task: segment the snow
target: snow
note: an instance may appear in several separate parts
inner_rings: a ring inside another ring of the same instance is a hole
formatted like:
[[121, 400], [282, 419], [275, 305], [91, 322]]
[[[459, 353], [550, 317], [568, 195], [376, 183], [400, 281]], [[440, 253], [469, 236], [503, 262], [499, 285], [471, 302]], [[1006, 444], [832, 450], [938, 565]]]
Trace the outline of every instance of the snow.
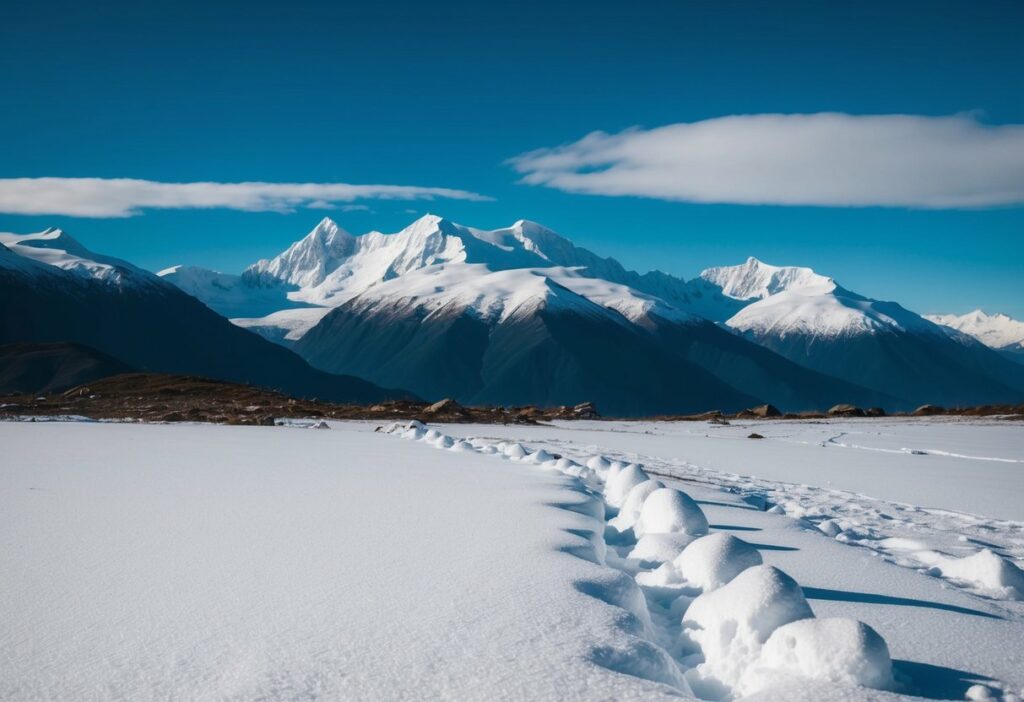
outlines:
[[710, 268], [701, 273], [700, 279], [708, 292], [721, 294], [726, 299], [710, 305], [712, 318], [757, 340], [768, 336], [783, 338], [795, 334], [813, 337], [839, 337], [893, 331], [909, 331], [928, 334], [942, 334], [940, 327], [893, 302], [884, 302], [870, 299], [841, 287], [831, 278], [804, 267], [770, 265], [751, 257], [741, 265]]
[[817, 274], [811, 268], [786, 266], [782, 267], [766, 264], [751, 256], [745, 263], [735, 266], [715, 267], [706, 269], [700, 274], [700, 278], [718, 287], [723, 295], [741, 301], [759, 300], [781, 292], [806, 288], [813, 288], [827, 291], [836, 288], [833, 279]]
[[702, 511], [690, 496], [680, 490], [669, 488], [659, 488], [651, 493], [644, 501], [638, 518], [634, 527], [635, 534], [639, 537], [649, 534], [660, 534], [679, 533], [695, 536], [706, 534], [708, 530], [708, 523]]
[[[123, 286], [163, 284], [159, 278], [123, 260], [94, 253], [60, 229], [51, 228], [41, 232], [26, 234], [0, 233], [0, 244], [13, 254], [38, 264], [62, 271], [75, 277], [103, 282], [110, 285]], [[19, 266], [22, 271], [32, 272], [30, 268]]]
[[[160, 271], [156, 275], [175, 285], [188, 294], [199, 299], [223, 316], [231, 318], [258, 318], [281, 310], [296, 311], [287, 308], [309, 308], [306, 304], [289, 300], [287, 286], [250, 286], [241, 276], [223, 273], [199, 267], [177, 265]], [[323, 308], [321, 316], [329, 310]]]
[[[1024, 564], [1024, 524], [985, 514], [984, 506], [1019, 513], [1024, 436], [1016, 425], [990, 420], [928, 419], [735, 422], [731, 427], [706, 423], [610, 422], [555, 422], [549, 427], [457, 425], [450, 430], [476, 436], [478, 441], [513, 441], [595, 465], [638, 464], [651, 476], [692, 496], [704, 513], [712, 535], [727, 534], [755, 548], [764, 564], [775, 567], [796, 581], [818, 618], [847, 620], [847, 628], [862, 623], [883, 637], [892, 658], [893, 687], [889, 692], [803, 676], [791, 681], [792, 672], [775, 671], [768, 687], [749, 696], [761, 700], [901, 700], [912, 694], [937, 699], [964, 699], [973, 686], [982, 685], [993, 699], [1016, 702], [1024, 689], [1024, 603], [942, 573], [916, 559], [928, 550], [959, 559], [990, 549], [1006, 563]], [[674, 656], [697, 693], [715, 699], [739, 696], [743, 677], [708, 677], [692, 671], [702, 664], [703, 652], [697, 643], [681, 637], [683, 613], [704, 588], [687, 580], [700, 571], [690, 565], [685, 578], [676, 559], [671, 563], [638, 562], [630, 535], [609, 529], [606, 562], [632, 574], [646, 597], [655, 641]], [[847, 666], [850, 640], [839, 636], [821, 660]], [[830, 521], [844, 525], [839, 538], [831, 538], [818, 526]], [[769, 439], [753, 443], [745, 438], [755, 424]], [[857, 441], [841, 447], [827, 439], [857, 435]]]
[[758, 662], [762, 646], [776, 629], [785, 624], [814, 616], [799, 585], [789, 576], [773, 566], [761, 565], [746, 569], [727, 585], [697, 597], [685, 611], [681, 644], [685, 650], [695, 650], [701, 659], [690, 679], [691, 685], [696, 684], [698, 694], [705, 690], [704, 696], [715, 697], [715, 691], [719, 686], [729, 689], [738, 687], [745, 672]]
[[929, 320], [969, 335], [988, 346], [997, 349], [1024, 349], [1024, 323], [1001, 313], [987, 314], [979, 309], [963, 315], [940, 314], [924, 316]]
[[755, 665], [742, 676], [740, 688], [747, 694], [770, 688], [777, 684], [779, 677], [790, 675], [801, 678], [885, 690], [893, 687], [892, 665], [887, 645], [880, 635], [867, 625], [850, 619], [831, 618], [827, 619], [805, 619], [787, 624], [776, 629], [767, 640]]
[[[622, 626], [624, 610], [597, 597], [613, 598], [615, 578], [632, 588], [633, 607], [644, 603], [632, 579], [572, 553], [589, 543], [572, 532], [591, 529], [592, 519], [573, 510], [586, 499], [577, 480], [539, 468], [472, 454], [441, 451], [372, 432], [372, 425], [347, 425], [316, 433], [288, 428], [50, 423], [0, 423], [0, 506], [4, 535], [0, 546], [0, 699], [51, 699], [596, 699], [675, 698], [679, 690], [617, 669], [639, 665], [654, 648]], [[673, 677], [673, 663], [667, 657], [661, 667], [647, 663], [649, 675]]]
[[884, 331], [913, 331], [927, 333], [939, 333], [936, 325], [894, 303], [871, 300], [837, 286], [831, 280], [826, 284], [784, 290], [748, 305], [725, 322], [728, 326], [740, 332], [752, 334], [756, 337], [771, 336], [783, 338], [791, 334], [831, 337], [878, 333]]
[[731, 534], [722, 531], [702, 537], [690, 544], [670, 566], [678, 575], [682, 581], [705, 592], [720, 588], [735, 578], [740, 572], [763, 563], [760, 553], [748, 543]]
[[[293, 698], [612, 699], [697, 696], [710, 700], [827, 700], [987, 699], [1016, 702], [1024, 684], [1024, 603], [977, 585], [1012, 582], [1013, 574], [986, 554], [1010, 563], [1023, 540], [1010, 522], [972, 514], [988, 545], [980, 549], [961, 512], [933, 510], [825, 487], [843, 461], [815, 462], [816, 483], [788, 483], [694, 464], [704, 443], [725, 463], [784, 473], [802, 452], [855, 457], [864, 468], [880, 460], [894, 484], [904, 463], [923, 456], [813, 444], [822, 431], [880, 429], [905, 446], [941, 433], [951, 453], [969, 455], [972, 432], [985, 430], [1004, 456], [1018, 451], [1012, 434], [992, 422], [761, 422], [767, 441], [741, 440], [743, 428], [694, 423], [558, 422], [552, 426], [430, 425], [411, 420], [373, 431], [373, 424], [325, 422], [330, 431], [296, 431], [315, 422], [290, 421], [291, 428], [0, 423], [0, 440], [14, 461], [0, 465], [0, 513], [10, 517], [12, 538], [1, 541], [0, 605], [0, 662], [0, 698]], [[895, 553], [925, 554], [927, 550], [965, 564], [955, 576], [934, 566], [903, 564]], [[647, 533], [611, 528], [635, 491]], [[952, 461], [976, 476], [1011, 464], [926, 454], [922, 460]], [[699, 514], [709, 536], [688, 535], [688, 520]], [[829, 520], [846, 525], [832, 538], [819, 525]], [[666, 486], [637, 490], [654, 476]]]
[[967, 586], [993, 598], [1024, 600], [1024, 572], [1010, 561], [987, 548], [984, 548], [972, 555], [959, 558], [932, 551], [921, 551], [913, 555], [921, 562], [937, 572], [940, 576], [964, 582]]
[[629, 560], [636, 561], [640, 567], [649, 568], [658, 566], [674, 559], [694, 540], [694, 536], [682, 531], [673, 532], [648, 532], [639, 537], [625, 557]]
[[611, 507], [618, 508], [622, 506], [630, 492], [633, 488], [649, 480], [649, 477], [642, 467], [635, 464], [630, 464], [623, 467], [612, 466], [607, 477], [604, 492], [606, 501]]
[[258, 333], [267, 338], [278, 343], [296, 341], [317, 324], [325, 316], [333, 309], [328, 307], [306, 307], [304, 308], [286, 309], [263, 316], [253, 318], [237, 317], [230, 319], [234, 324]]
[[652, 492], [666, 486], [660, 480], [650, 479], [631, 487], [617, 515], [609, 521], [609, 525], [621, 532], [633, 528], [639, 516], [645, 500]]
[[415, 300], [428, 309], [466, 307], [488, 320], [504, 319], [518, 310], [527, 311], [541, 305], [570, 307], [647, 325], [650, 314], [676, 322], [695, 323], [700, 320], [682, 308], [691, 302], [685, 281], [662, 274], [639, 274], [626, 270], [614, 260], [597, 257], [538, 224], [521, 220], [509, 227], [490, 231], [463, 226], [434, 215], [425, 215], [400, 231], [389, 235], [374, 231], [356, 237], [326, 217], [310, 233], [274, 258], [260, 260], [236, 276], [194, 267], [176, 266], [160, 274], [241, 326], [254, 330], [272, 341], [285, 344], [298, 340], [331, 309], [359, 298], [361, 304], [411, 304]]

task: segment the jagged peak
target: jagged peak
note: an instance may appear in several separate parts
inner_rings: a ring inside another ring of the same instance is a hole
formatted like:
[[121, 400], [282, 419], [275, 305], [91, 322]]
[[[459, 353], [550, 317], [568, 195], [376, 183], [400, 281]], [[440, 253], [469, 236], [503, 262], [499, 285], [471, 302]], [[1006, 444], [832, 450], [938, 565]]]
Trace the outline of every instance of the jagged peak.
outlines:
[[751, 255], [744, 263], [738, 265], [708, 268], [700, 273], [700, 278], [720, 288], [723, 295], [738, 300], [762, 299], [780, 292], [796, 290], [815, 289], [825, 292], [836, 290], [838, 286], [832, 278], [816, 273], [812, 268], [791, 266], [778, 266], [766, 263]]
[[427, 213], [418, 218], [401, 230], [397, 234], [416, 235], [414, 234], [426, 235], [438, 232], [447, 235], [459, 235], [464, 228], [448, 219], [432, 213]]

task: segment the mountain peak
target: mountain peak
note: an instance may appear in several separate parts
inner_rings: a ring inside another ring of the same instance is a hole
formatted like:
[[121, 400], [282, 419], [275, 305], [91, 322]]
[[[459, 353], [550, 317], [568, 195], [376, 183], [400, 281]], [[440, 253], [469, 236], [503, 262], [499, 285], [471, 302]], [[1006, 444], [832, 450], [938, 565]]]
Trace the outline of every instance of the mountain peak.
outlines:
[[979, 309], [962, 315], [942, 314], [924, 316], [929, 320], [973, 337], [987, 346], [998, 349], [1014, 347], [1024, 347], [1024, 322], [1016, 320], [1003, 313], [989, 314]]
[[724, 296], [739, 300], [750, 300], [763, 299], [780, 292], [812, 288], [827, 292], [835, 289], [836, 285], [833, 279], [819, 274], [807, 267], [779, 266], [770, 265], [752, 256], [740, 265], [709, 268], [700, 273], [700, 278], [720, 288]]
[[262, 283], [284, 282], [302, 287], [314, 286], [322, 282], [328, 273], [336, 267], [338, 262], [350, 254], [354, 246], [355, 238], [330, 218], [325, 216], [305, 237], [295, 242], [279, 255], [269, 259], [262, 259], [248, 268], [243, 274], [247, 279], [254, 279]]
[[414, 233], [427, 234], [435, 232], [440, 232], [444, 234], [458, 234], [460, 226], [449, 220], [441, 216], [431, 213], [427, 213], [417, 219], [398, 233]]

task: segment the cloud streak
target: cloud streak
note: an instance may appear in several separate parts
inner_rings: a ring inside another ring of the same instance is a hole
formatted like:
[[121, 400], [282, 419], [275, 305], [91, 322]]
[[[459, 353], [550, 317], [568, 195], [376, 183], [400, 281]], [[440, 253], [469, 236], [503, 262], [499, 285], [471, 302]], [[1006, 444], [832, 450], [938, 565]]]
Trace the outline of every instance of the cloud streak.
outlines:
[[509, 160], [522, 177], [521, 182], [576, 193], [615, 196], [635, 196], [700, 203], [937, 208], [980, 208], [1024, 203], [1024, 125], [987, 126], [972, 115], [937, 117], [906, 115], [852, 115], [839, 113], [738, 115], [648, 129], [635, 128], [614, 135], [596, 131], [571, 144], [531, 151]]
[[97, 218], [132, 217], [150, 209], [231, 209], [257, 212], [264, 211], [289, 212], [301, 207], [320, 209], [361, 200], [420, 200], [449, 199], [483, 201], [492, 199], [470, 191], [445, 188], [389, 185], [360, 185], [340, 183], [277, 183], [255, 182], [228, 183], [210, 182], [171, 183], [134, 179], [74, 178], [44, 177], [0, 179], [0, 213], [27, 215], [60, 215]]

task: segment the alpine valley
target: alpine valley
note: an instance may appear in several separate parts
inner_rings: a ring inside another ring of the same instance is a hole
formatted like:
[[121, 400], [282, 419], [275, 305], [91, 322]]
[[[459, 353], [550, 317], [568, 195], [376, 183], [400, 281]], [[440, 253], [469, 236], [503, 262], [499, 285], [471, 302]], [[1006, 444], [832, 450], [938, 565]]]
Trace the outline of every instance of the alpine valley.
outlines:
[[[638, 273], [580, 247], [541, 225], [524, 220], [498, 230], [481, 230], [428, 214], [397, 233], [352, 235], [328, 218], [278, 256], [254, 263], [237, 276], [183, 264], [152, 275], [125, 262], [91, 253], [60, 230], [0, 237], [0, 284], [3, 288], [1, 343], [64, 342], [87, 345], [132, 367], [207, 375], [332, 399], [367, 401], [409, 393], [428, 400], [450, 397], [464, 404], [566, 406], [589, 400], [610, 416], [643, 416], [741, 409], [769, 402], [784, 411], [823, 410], [839, 403], [904, 411], [928, 403], [950, 406], [1020, 402], [1024, 395], [1024, 367], [1004, 348], [990, 348], [991, 338], [950, 317], [925, 318], [896, 304], [864, 297], [807, 268], [770, 266], [752, 257], [740, 265], [711, 268], [689, 281], [660, 272]], [[1011, 346], [1005, 333], [992, 338]]]

